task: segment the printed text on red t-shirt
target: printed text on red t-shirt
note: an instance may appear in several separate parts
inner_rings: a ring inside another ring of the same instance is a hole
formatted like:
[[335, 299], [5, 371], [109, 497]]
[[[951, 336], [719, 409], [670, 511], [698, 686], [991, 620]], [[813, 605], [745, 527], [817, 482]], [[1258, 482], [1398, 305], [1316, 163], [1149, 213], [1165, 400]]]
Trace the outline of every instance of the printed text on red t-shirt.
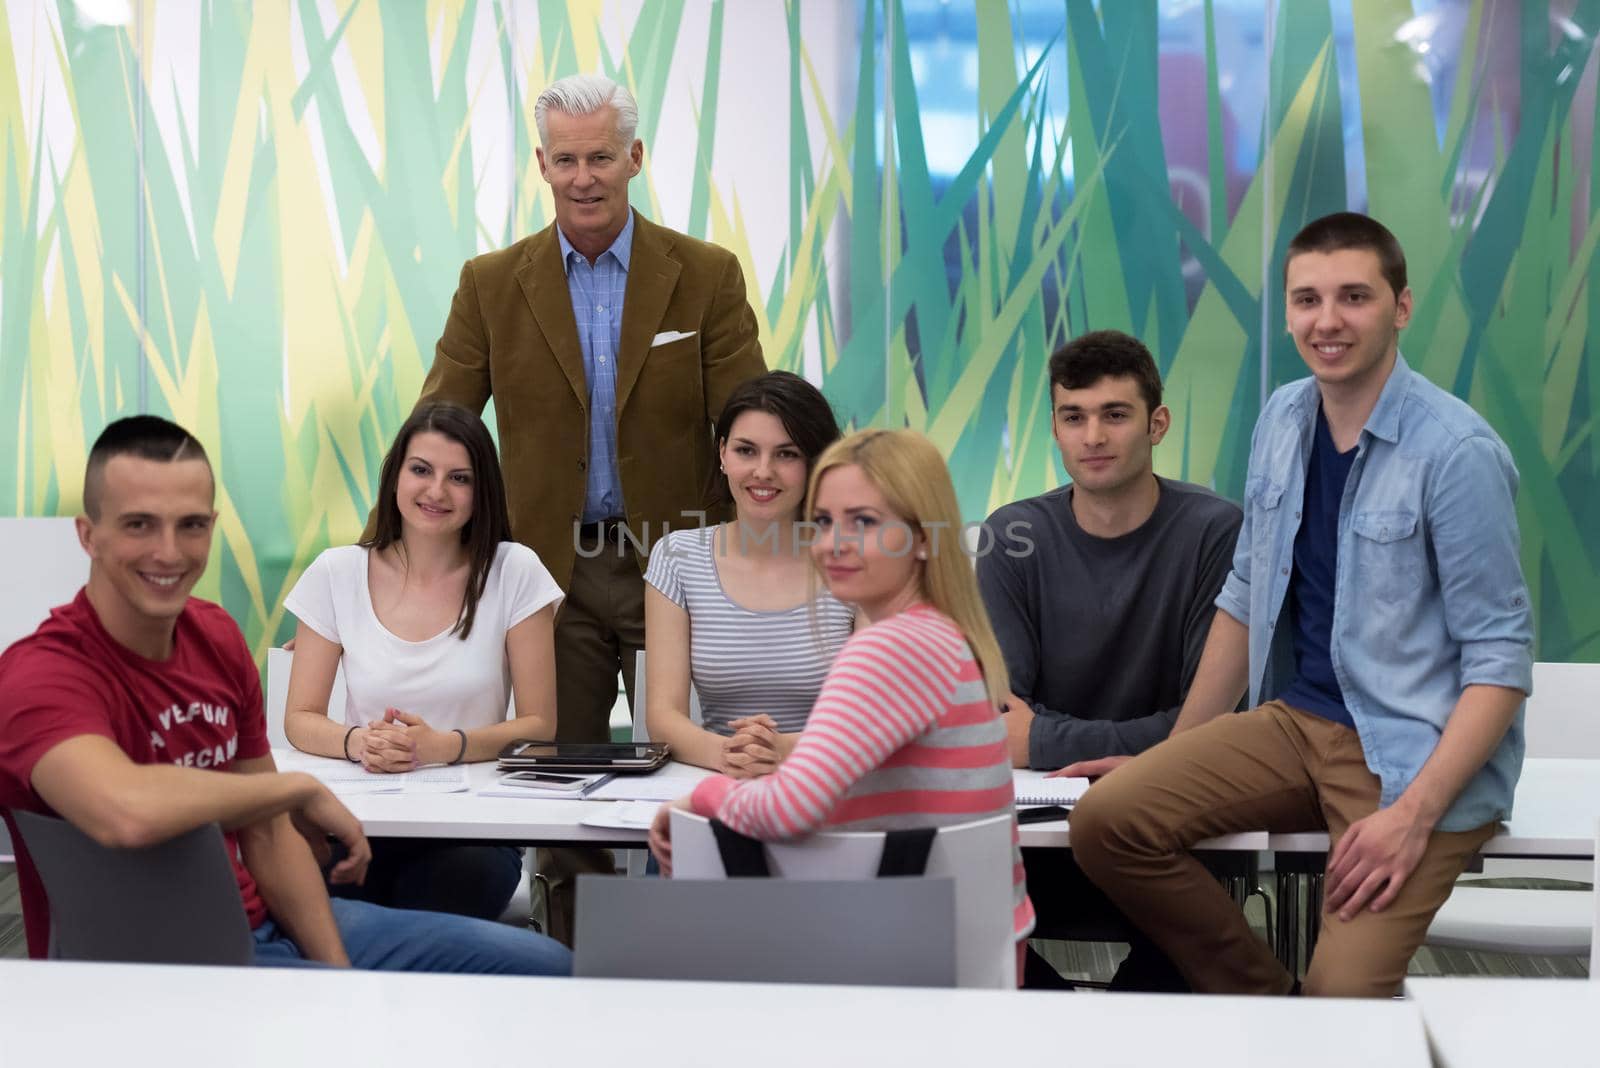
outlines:
[[[196, 701], [186, 708], [175, 703], [149, 717], [160, 724], [160, 731], [152, 729], [150, 740], [153, 748], [166, 751], [172, 763], [188, 767], [217, 768], [226, 766], [237, 754], [238, 738], [236, 729], [230, 729], [234, 718], [232, 709], [228, 706]], [[226, 738], [213, 745], [194, 745], [211, 740], [196, 736], [195, 730], [186, 731], [180, 739], [173, 738], [173, 727], [200, 722], [227, 730]], [[181, 753], [174, 751], [179, 744], [192, 747]], [[168, 745], [169, 738], [174, 742], [173, 746]]]

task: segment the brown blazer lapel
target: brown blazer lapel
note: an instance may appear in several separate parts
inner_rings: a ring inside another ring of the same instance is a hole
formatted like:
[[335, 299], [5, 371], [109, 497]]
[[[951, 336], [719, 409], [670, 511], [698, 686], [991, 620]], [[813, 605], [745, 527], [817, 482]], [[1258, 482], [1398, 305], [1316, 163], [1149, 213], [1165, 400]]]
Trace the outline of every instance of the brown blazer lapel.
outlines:
[[559, 240], [553, 224], [529, 243], [526, 257], [516, 270], [516, 277], [531, 311], [551, 351], [582, 405], [588, 406], [588, 391], [581, 348], [567, 280], [562, 262]]
[[681, 270], [681, 263], [671, 256], [670, 232], [645, 220], [636, 213], [634, 238], [626, 287], [617, 366], [616, 401], [618, 413], [622, 411], [651, 348], [651, 342], [661, 327]]

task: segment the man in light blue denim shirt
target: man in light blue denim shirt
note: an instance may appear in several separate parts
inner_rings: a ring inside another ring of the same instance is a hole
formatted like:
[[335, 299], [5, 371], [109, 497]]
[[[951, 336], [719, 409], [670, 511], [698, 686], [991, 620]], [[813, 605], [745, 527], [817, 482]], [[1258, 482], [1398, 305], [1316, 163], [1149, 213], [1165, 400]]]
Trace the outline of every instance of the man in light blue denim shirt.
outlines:
[[[1470, 407], [1412, 371], [1398, 353], [1398, 335], [1413, 311], [1402, 251], [1391, 232], [1362, 214], [1341, 213], [1312, 222], [1289, 245], [1285, 270], [1288, 329], [1313, 376], [1277, 389], [1260, 416], [1252, 443], [1243, 528], [1201, 663], [1171, 737], [1092, 789], [1073, 816], [1073, 845], [1083, 869], [1173, 960], [1198, 992], [1284, 993], [1296, 984], [1189, 850], [1200, 839], [1241, 830], [1329, 831], [1325, 924], [1304, 982], [1306, 994], [1391, 996], [1457, 876], [1510, 810], [1524, 748], [1521, 709], [1531, 687], [1532, 627], [1513, 502], [1518, 476], [1504, 444]], [[1248, 686], [1252, 710], [1226, 717]]]

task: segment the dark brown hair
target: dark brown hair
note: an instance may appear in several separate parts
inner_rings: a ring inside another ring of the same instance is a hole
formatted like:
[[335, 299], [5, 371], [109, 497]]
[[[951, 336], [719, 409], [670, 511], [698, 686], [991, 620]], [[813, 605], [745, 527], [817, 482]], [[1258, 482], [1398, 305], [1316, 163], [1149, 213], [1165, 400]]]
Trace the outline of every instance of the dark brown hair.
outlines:
[[1102, 330], [1084, 334], [1068, 342], [1054, 353], [1049, 360], [1049, 376], [1052, 385], [1072, 390], [1089, 388], [1105, 377], [1127, 377], [1135, 380], [1148, 407], [1147, 416], [1162, 404], [1162, 385], [1160, 375], [1153, 358], [1146, 346], [1136, 338], [1117, 330]]
[[484, 591], [501, 542], [512, 540], [505, 485], [494, 443], [480, 417], [464, 407], [443, 401], [421, 404], [402, 425], [382, 465], [372, 534], [358, 542], [364, 548], [380, 551], [401, 542], [402, 521], [397, 501], [398, 479], [414, 434], [434, 431], [464, 446], [472, 469], [473, 508], [471, 516], [460, 532], [461, 543], [467, 547], [470, 564], [461, 617], [453, 631], [464, 641], [470, 634], [478, 602]]
[[1378, 256], [1381, 273], [1397, 299], [1407, 286], [1407, 271], [1404, 253], [1395, 235], [1382, 224], [1368, 216], [1354, 212], [1339, 212], [1316, 219], [1300, 230], [1289, 243], [1284, 259], [1284, 282], [1286, 287], [1288, 262], [1298, 255], [1311, 252], [1324, 253], [1354, 249], [1370, 250]]
[[[808, 475], [817, 459], [825, 449], [841, 436], [833, 409], [820, 390], [798, 375], [785, 371], [771, 371], [743, 383], [730, 394], [716, 423], [715, 436], [718, 449], [726, 442], [738, 417], [748, 411], [759, 411], [773, 415], [781, 422], [788, 437], [805, 457]], [[725, 475], [714, 470], [708, 495], [712, 507], [731, 505], [733, 497]], [[803, 511], [806, 502], [803, 497], [799, 505]]]

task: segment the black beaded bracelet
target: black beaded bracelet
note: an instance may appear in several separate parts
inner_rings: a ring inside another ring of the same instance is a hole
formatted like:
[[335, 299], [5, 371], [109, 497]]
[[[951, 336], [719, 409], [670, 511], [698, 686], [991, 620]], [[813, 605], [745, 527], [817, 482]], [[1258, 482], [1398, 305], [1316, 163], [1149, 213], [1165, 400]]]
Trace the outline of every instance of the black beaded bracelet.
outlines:
[[358, 726], [352, 726], [348, 728], [343, 741], [343, 752], [346, 760], [352, 762], [357, 762], [355, 758], [350, 755], [349, 750], [349, 742], [353, 734], [358, 728]]
[[456, 758], [449, 763], [453, 765], [461, 763], [464, 758], [467, 745], [467, 736], [464, 730], [458, 728], [453, 731], [460, 736], [461, 742], [460, 749]]

